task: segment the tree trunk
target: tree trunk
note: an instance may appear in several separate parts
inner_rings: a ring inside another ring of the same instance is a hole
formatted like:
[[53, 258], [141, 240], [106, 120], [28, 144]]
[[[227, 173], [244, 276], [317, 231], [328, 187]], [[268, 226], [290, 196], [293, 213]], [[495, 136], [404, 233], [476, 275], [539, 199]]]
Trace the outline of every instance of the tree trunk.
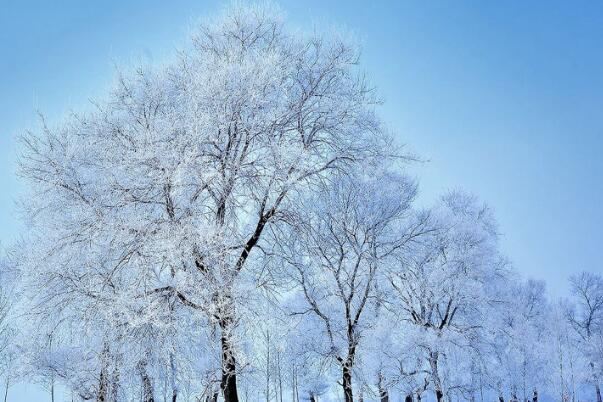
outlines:
[[97, 401], [100, 402], [107, 402], [108, 400], [108, 382], [106, 370], [106, 366], [102, 366], [99, 377], [99, 385], [97, 397]]
[[170, 384], [172, 391], [172, 402], [176, 402], [177, 400], [178, 393], [177, 382], [177, 371], [175, 359], [173, 353], [170, 353]]
[[266, 364], [266, 386], [265, 390], [266, 402], [270, 402], [270, 333], [267, 329], [266, 334], [267, 347]]
[[352, 378], [351, 371], [348, 363], [344, 363], [342, 371], [342, 384], [344, 392], [344, 398], [345, 402], [353, 402]]
[[441, 381], [439, 376], [438, 365], [438, 358], [439, 356], [437, 352], [430, 352], [430, 356], [429, 360], [434, 387], [437, 402], [443, 402], [444, 393], [441, 385]]
[[111, 388], [112, 402], [117, 402], [119, 398], [119, 391], [120, 375], [119, 371], [116, 366], [113, 370], [111, 381]]
[[596, 381], [595, 379], [596, 383], [595, 381], [596, 398], [597, 402], [602, 402], [602, 399], [600, 387], [597, 379]]
[[230, 340], [230, 319], [227, 318], [220, 320], [222, 357], [222, 370], [221, 387], [224, 398], [224, 402], [239, 402], [237, 390], [236, 377], [236, 362], [233, 349]]
[[283, 402], [283, 386], [282, 377], [281, 356], [280, 351], [277, 350], [277, 375], [278, 379], [279, 397], [280, 402]]
[[309, 397], [309, 401], [312, 402], [317, 402], [318, 400], [314, 393], [310, 393]]
[[407, 394], [405, 398], [405, 402], [413, 402], [413, 395], [411, 394]]
[[379, 372], [378, 375], [378, 387], [379, 397], [381, 402], [389, 402], [389, 396], [388, 392], [383, 383], [384, 382], [384, 378], [381, 372]]
[[536, 389], [534, 389], [533, 393], [532, 402], [538, 402], [538, 393]]
[[299, 402], [298, 379], [297, 381], [297, 370], [295, 364], [293, 365], [292, 374], [292, 380], [293, 384], [292, 395], [292, 402]]
[[142, 384], [142, 392], [143, 402], [154, 402], [153, 389], [151, 380], [146, 370], [146, 365], [147, 365], [146, 361], [141, 361], [138, 365], [139, 375], [140, 373]]
[[7, 375], [5, 385], [4, 402], [8, 402], [7, 401], [8, 392], [10, 383], [10, 378], [8, 374]]
[[205, 397], [205, 402], [217, 402], [218, 400], [219, 394], [219, 390], [214, 390], [214, 388], [212, 385], [211, 388], [206, 391], [208, 392], [207, 395]]

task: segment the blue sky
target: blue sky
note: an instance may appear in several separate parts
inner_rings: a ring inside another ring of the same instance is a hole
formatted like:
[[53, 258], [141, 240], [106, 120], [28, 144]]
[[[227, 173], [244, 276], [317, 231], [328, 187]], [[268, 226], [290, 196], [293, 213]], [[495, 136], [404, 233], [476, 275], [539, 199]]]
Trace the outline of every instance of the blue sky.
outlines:
[[[429, 162], [411, 167], [421, 182], [422, 202], [429, 202], [446, 189], [463, 188], [478, 195], [496, 210], [503, 236], [502, 248], [522, 274], [547, 281], [551, 293], [565, 295], [567, 277], [573, 272], [584, 269], [603, 273], [600, 256], [603, 233], [603, 159], [600, 155], [603, 143], [603, 1], [494, 2], [462, 1], [407, 2], [403, 1], [329, 1], [280, 1], [294, 26], [333, 24], [351, 29], [364, 44], [362, 64], [386, 101], [381, 114], [401, 141]], [[55, 119], [71, 109], [81, 108], [89, 99], [103, 94], [114, 77], [115, 65], [128, 65], [136, 61], [159, 62], [173, 55], [199, 17], [212, 14], [222, 3], [215, 1], [71, 1], [22, 1], [0, 6], [0, 241], [6, 245], [19, 236], [20, 227], [13, 208], [20, 186], [14, 175], [15, 135], [36, 125], [36, 109]], [[44, 400], [43, 395], [20, 386], [14, 391], [18, 401]]]

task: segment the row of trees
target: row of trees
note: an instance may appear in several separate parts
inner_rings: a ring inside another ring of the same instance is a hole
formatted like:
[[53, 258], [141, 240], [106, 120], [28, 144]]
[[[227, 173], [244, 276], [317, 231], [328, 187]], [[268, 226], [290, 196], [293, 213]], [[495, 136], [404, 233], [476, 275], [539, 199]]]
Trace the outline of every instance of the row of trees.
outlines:
[[602, 369], [603, 279], [587, 272], [572, 279], [573, 302], [546, 299], [543, 283], [518, 279], [498, 249], [496, 223], [491, 210], [474, 197], [460, 192], [447, 193], [429, 208], [416, 207], [417, 183], [403, 171], [412, 158], [396, 146], [374, 112], [379, 102], [358, 66], [359, 50], [337, 34], [294, 34], [285, 29], [278, 13], [263, 7], [230, 7], [221, 18], [201, 26], [190, 44], [171, 65], [140, 69], [120, 76], [115, 89], [89, 113], [73, 114], [58, 125], [42, 124], [41, 130], [23, 135], [20, 174], [29, 187], [21, 205], [28, 233], [10, 251], [2, 271], [0, 350], [7, 389], [16, 377], [40, 381], [53, 390], [57, 382], [70, 391], [74, 399], [102, 401], [265, 401], [407, 399], [421, 401], [431, 391], [438, 401], [487, 399], [537, 401], [539, 392], [547, 392], [561, 401], [578, 400], [583, 386], [590, 385], [601, 402], [598, 379]]

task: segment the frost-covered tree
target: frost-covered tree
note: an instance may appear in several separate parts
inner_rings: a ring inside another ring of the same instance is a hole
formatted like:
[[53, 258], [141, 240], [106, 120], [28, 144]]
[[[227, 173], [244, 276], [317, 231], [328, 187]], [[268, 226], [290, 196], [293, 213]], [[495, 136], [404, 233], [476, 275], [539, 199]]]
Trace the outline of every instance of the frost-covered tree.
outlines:
[[549, 302], [546, 298], [545, 285], [542, 281], [529, 280], [525, 281], [509, 282], [503, 291], [505, 295], [498, 311], [496, 326], [494, 333], [494, 349], [492, 353], [495, 358], [495, 365], [498, 369], [492, 376], [496, 379], [494, 387], [500, 395], [507, 394], [514, 400], [530, 400], [532, 396], [545, 388], [551, 375], [551, 367], [550, 363], [552, 356], [549, 346], [552, 342], [549, 324], [551, 309]]
[[6, 402], [8, 398], [9, 388], [20, 375], [21, 368], [19, 364], [20, 355], [21, 351], [18, 342], [18, 327], [16, 322], [15, 305], [16, 304], [14, 288], [14, 274], [7, 260], [2, 256], [0, 259], [0, 373], [1, 383], [4, 389], [3, 400]]
[[411, 251], [400, 254], [398, 263], [389, 273], [392, 296], [389, 298], [388, 309], [394, 313], [400, 323], [399, 331], [410, 349], [407, 353], [409, 357], [400, 367], [401, 374], [406, 377], [413, 375], [420, 377], [411, 381], [421, 389], [427, 382], [439, 401], [448, 396], [474, 392], [471, 374], [483, 357], [483, 348], [487, 335], [485, 324], [490, 306], [498, 297], [492, 290], [505, 274], [504, 263], [498, 252], [496, 226], [491, 210], [477, 202], [474, 197], [457, 192], [453, 192], [443, 197], [439, 205], [427, 212], [430, 220], [428, 234], [415, 242]]
[[599, 275], [588, 272], [583, 272], [570, 278], [571, 289], [575, 307], [569, 311], [568, 318], [580, 341], [584, 355], [587, 360], [590, 368], [589, 382], [595, 387], [596, 398], [597, 402], [601, 402], [600, 380], [603, 368], [603, 278]]
[[289, 30], [273, 5], [227, 7], [219, 17], [202, 23], [175, 58], [163, 65], [142, 67], [121, 73], [111, 91], [84, 113], [74, 113], [52, 124], [42, 119], [39, 130], [22, 135], [19, 174], [28, 185], [21, 201], [26, 232], [11, 255], [10, 281], [0, 269], [0, 370], [7, 388], [19, 375], [46, 385], [52, 392], [59, 381], [79, 400], [113, 402], [132, 400], [218, 402], [341, 399], [347, 401], [404, 399], [421, 401], [429, 390], [438, 402], [493, 397], [537, 401], [539, 392], [548, 390], [562, 402], [578, 400], [580, 384], [588, 382], [601, 402], [599, 383], [603, 370], [603, 278], [586, 272], [571, 278], [573, 304], [546, 299], [544, 283], [514, 279], [499, 251], [496, 223], [491, 210], [469, 195], [452, 191], [426, 211], [411, 207], [418, 188], [397, 163], [401, 156], [374, 112], [379, 100], [358, 66], [360, 50], [339, 33], [302, 33]]
[[0, 267], [0, 375], [3, 380], [2, 385], [4, 389], [4, 402], [8, 397], [8, 391], [15, 376], [14, 374], [17, 369], [17, 360], [15, 344], [16, 331], [14, 325], [11, 321], [12, 317], [10, 316], [11, 310], [12, 300], [9, 295], [8, 291], [5, 287], [6, 279], [2, 267]]
[[[267, 6], [253, 7], [230, 7], [221, 18], [202, 25], [176, 61], [165, 67], [122, 75], [115, 90], [90, 113], [73, 115], [57, 126], [45, 125], [39, 132], [24, 134], [20, 174], [31, 184], [24, 203], [32, 230], [24, 268], [32, 282], [38, 282], [45, 298], [61, 299], [53, 305], [73, 309], [84, 299], [92, 313], [108, 325], [97, 332], [96, 354], [101, 358], [104, 339], [127, 331], [127, 316], [133, 314], [148, 320], [150, 328], [171, 322], [169, 306], [173, 300], [207, 321], [207, 327], [218, 327], [221, 362], [221, 386], [226, 402], [238, 401], [236, 381], [244, 341], [237, 327], [244, 310], [241, 294], [244, 270], [263, 243], [265, 228], [282, 219], [295, 196], [352, 165], [382, 155], [387, 142], [373, 109], [376, 101], [372, 90], [358, 70], [358, 50], [336, 35], [296, 35], [285, 29], [280, 16]], [[140, 362], [131, 362], [147, 380], [140, 368], [146, 366], [144, 357]], [[137, 321], [138, 329], [147, 325]]]
[[299, 289], [300, 299], [293, 313], [307, 315], [317, 330], [317, 335], [322, 342], [318, 347], [321, 355], [332, 360], [339, 368], [345, 402], [353, 402], [352, 379], [366, 329], [372, 326], [375, 318], [371, 311], [378, 296], [377, 284], [379, 273], [395, 251], [402, 247], [417, 233], [414, 227], [406, 231], [402, 230], [404, 218], [408, 216], [416, 190], [415, 184], [406, 177], [390, 173], [372, 173], [342, 176], [315, 195], [301, 202], [300, 213], [288, 232], [283, 230], [279, 243], [278, 253], [285, 266], [291, 273], [291, 279]]
[[549, 385], [550, 395], [558, 396], [560, 401], [565, 402], [576, 402], [579, 397], [580, 385], [586, 383], [589, 377], [590, 368], [581, 349], [580, 339], [573, 329], [572, 325], [568, 317], [571, 306], [564, 300], [560, 300], [551, 306], [551, 310], [548, 314], [548, 329], [550, 332], [550, 341], [547, 342], [551, 356], [548, 362], [550, 366], [551, 377], [549, 380]]

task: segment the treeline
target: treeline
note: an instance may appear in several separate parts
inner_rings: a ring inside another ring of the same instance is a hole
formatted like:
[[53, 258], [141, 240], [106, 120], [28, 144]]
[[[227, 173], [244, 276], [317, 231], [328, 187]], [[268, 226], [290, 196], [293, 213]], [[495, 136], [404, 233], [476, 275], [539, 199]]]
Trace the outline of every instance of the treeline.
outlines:
[[296, 33], [286, 29], [273, 6], [235, 6], [200, 27], [174, 61], [159, 67], [141, 67], [121, 75], [110, 93], [85, 113], [73, 113], [58, 124], [41, 123], [40, 129], [21, 136], [19, 175], [28, 187], [20, 203], [26, 231], [8, 251], [1, 271], [0, 352], [6, 392], [17, 381], [40, 382], [54, 395], [57, 385], [68, 390], [73, 401], [227, 401], [424, 401], [533, 401], [543, 393], [560, 402], [575, 402], [593, 394], [601, 402], [599, 379], [603, 365], [603, 278], [586, 272], [571, 278], [571, 301], [547, 298], [544, 283], [519, 278], [498, 248], [498, 227], [489, 207], [459, 190], [443, 195], [430, 207], [416, 206], [417, 184], [404, 170], [415, 159], [393, 140], [375, 113], [379, 100], [359, 66], [359, 49], [337, 33]]

